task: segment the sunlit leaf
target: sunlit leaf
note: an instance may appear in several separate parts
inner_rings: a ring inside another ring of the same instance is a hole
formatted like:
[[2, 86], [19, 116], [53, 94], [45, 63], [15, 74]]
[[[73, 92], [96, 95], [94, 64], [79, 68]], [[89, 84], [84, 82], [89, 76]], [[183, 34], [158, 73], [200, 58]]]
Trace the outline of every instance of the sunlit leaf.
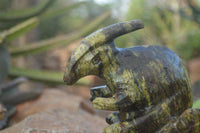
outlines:
[[39, 19], [36, 17], [29, 19], [7, 30], [2, 32], [1, 34], [0, 32], [0, 45], [2, 42], [6, 42], [5, 43], [9, 41], [11, 41], [16, 38], [30, 30], [37, 26], [39, 23]]
[[65, 13], [69, 12], [69, 11], [74, 9], [81, 5], [85, 4], [87, 2], [80, 2], [70, 5], [62, 7], [61, 7], [54, 9], [50, 10], [46, 12], [40, 16], [40, 19], [44, 19], [51, 18], [55, 16], [64, 14]]
[[[11, 67], [9, 74], [9, 76], [13, 77], [17, 77], [22, 76], [32, 80], [37, 81], [43, 82], [51, 84], [64, 84], [63, 78], [64, 74], [64, 72], [49, 71], [45, 70], [39, 70], [23, 68]], [[90, 81], [87, 79], [84, 78], [80, 80], [75, 84], [78, 85], [82, 85], [86, 86], [90, 85]]]
[[30, 18], [34, 16], [36, 16], [40, 14], [46, 10], [55, 0], [42, 0], [40, 4], [39, 5], [35, 7], [29, 8], [22, 10], [9, 10], [8, 12], [4, 12], [0, 13], [0, 21], [11, 21], [22, 20]]

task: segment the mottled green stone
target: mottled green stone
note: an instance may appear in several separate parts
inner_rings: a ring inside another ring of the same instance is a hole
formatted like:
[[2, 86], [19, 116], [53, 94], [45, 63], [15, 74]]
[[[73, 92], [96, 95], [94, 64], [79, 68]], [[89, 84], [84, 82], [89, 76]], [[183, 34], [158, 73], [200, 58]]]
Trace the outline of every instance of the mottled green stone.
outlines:
[[130, 32], [140, 29], [144, 27], [143, 23], [139, 20], [131, 21], [119, 23], [101, 29], [82, 40], [70, 57], [63, 80], [68, 84], [74, 84], [79, 79], [88, 75], [95, 75], [105, 80], [106, 86], [91, 88], [93, 107], [97, 109], [117, 111], [107, 116], [106, 121], [111, 125], [104, 129], [104, 133], [118, 133], [122, 132], [135, 133], [174, 133], [200, 133], [200, 114], [199, 109], [191, 109], [192, 105], [192, 94], [190, 82], [187, 72], [181, 59], [172, 51], [165, 46], [151, 45], [144, 45], [127, 48], [117, 48], [114, 43], [113, 40], [117, 37]]

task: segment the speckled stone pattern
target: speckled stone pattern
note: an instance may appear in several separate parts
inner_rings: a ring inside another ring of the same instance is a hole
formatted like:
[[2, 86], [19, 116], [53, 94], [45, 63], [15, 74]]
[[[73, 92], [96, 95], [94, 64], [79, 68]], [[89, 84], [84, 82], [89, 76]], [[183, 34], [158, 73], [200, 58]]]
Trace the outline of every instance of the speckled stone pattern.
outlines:
[[117, 37], [130, 32], [140, 29], [144, 27], [143, 23], [139, 20], [134, 20], [111, 25], [99, 30], [90, 35], [81, 41], [77, 48], [73, 52], [69, 60], [64, 77], [64, 81], [69, 85], [74, 84], [79, 79], [88, 75], [96, 75], [105, 80], [106, 85], [97, 87], [91, 88], [91, 99], [94, 108], [99, 109], [116, 111], [108, 116], [107, 115], [106, 122], [111, 125], [104, 129], [104, 133], [119, 133], [123, 132], [144, 133], [153, 133], [157, 132], [166, 133], [170, 132], [179, 133], [200, 133], [200, 116], [199, 109], [191, 109], [193, 101], [190, 82], [187, 72], [181, 59], [172, 51], [166, 47], [154, 45], [144, 45], [127, 48], [117, 48], [114, 43], [113, 40]]

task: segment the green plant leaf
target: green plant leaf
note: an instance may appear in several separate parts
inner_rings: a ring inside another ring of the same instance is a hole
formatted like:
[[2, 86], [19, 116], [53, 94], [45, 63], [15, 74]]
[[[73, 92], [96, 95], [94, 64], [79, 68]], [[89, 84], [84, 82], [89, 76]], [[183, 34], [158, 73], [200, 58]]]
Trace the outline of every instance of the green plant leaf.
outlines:
[[86, 2], [80, 2], [70, 5], [62, 7], [57, 8], [50, 10], [49, 10], [43, 14], [41, 14], [40, 19], [46, 19], [54, 17], [58, 15], [61, 15], [70, 11], [76, 8], [81, 5], [88, 3]]
[[[9, 74], [10, 77], [17, 77], [22, 76], [32, 80], [37, 81], [43, 82], [51, 84], [64, 84], [63, 78], [64, 74], [64, 72], [49, 71], [45, 70], [38, 70], [23, 68], [11, 67]], [[90, 81], [87, 79], [84, 78], [80, 80], [75, 84], [77, 85], [81, 85], [86, 86], [90, 85]]]
[[35, 7], [29, 8], [22, 10], [11, 10], [7, 12], [0, 13], [0, 21], [6, 22], [9, 21], [17, 21], [26, 19], [30, 18], [34, 16], [40, 15], [42, 12], [46, 11], [46, 9], [56, 0], [42, 0], [39, 5]]
[[88, 34], [88, 33], [93, 31], [95, 29], [104, 21], [110, 16], [110, 12], [107, 12], [102, 15], [96, 18], [86, 26], [79, 31], [66, 35], [59, 36], [57, 37], [42, 41], [36, 43], [30, 44], [24, 46], [16, 47], [9, 48], [9, 52], [10, 51], [12, 56], [18, 56], [31, 54], [35, 54], [41, 52], [46, 51], [53, 48], [70, 44], [72, 42], [79, 39], [79, 38], [83, 37]]
[[198, 100], [193, 103], [193, 108], [200, 108], [200, 99]]
[[9, 29], [0, 33], [0, 44], [4, 42], [7, 43], [5, 42], [11, 41], [21, 35], [32, 29], [38, 25], [39, 23], [39, 19], [36, 17], [32, 17], [34, 18], [31, 18], [13, 27], [12, 27]]
[[52, 49], [57, 46], [64, 45], [65, 45], [75, 40], [76, 38], [76, 36], [68, 35], [62, 35], [64, 36], [60, 36], [53, 38], [49, 39], [35, 43], [29, 44], [23, 46], [17, 47], [10, 47], [9, 50], [11, 54], [11, 56], [22, 56], [26, 55], [39, 53], [45, 51], [49, 49]]

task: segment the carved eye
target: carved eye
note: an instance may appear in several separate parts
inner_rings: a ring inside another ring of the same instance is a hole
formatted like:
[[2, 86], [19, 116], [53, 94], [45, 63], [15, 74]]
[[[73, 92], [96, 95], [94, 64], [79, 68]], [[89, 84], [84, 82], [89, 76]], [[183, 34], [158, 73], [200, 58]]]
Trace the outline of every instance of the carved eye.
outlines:
[[92, 64], [95, 65], [99, 65], [101, 62], [101, 60], [98, 54], [96, 55], [95, 56], [92, 60]]

